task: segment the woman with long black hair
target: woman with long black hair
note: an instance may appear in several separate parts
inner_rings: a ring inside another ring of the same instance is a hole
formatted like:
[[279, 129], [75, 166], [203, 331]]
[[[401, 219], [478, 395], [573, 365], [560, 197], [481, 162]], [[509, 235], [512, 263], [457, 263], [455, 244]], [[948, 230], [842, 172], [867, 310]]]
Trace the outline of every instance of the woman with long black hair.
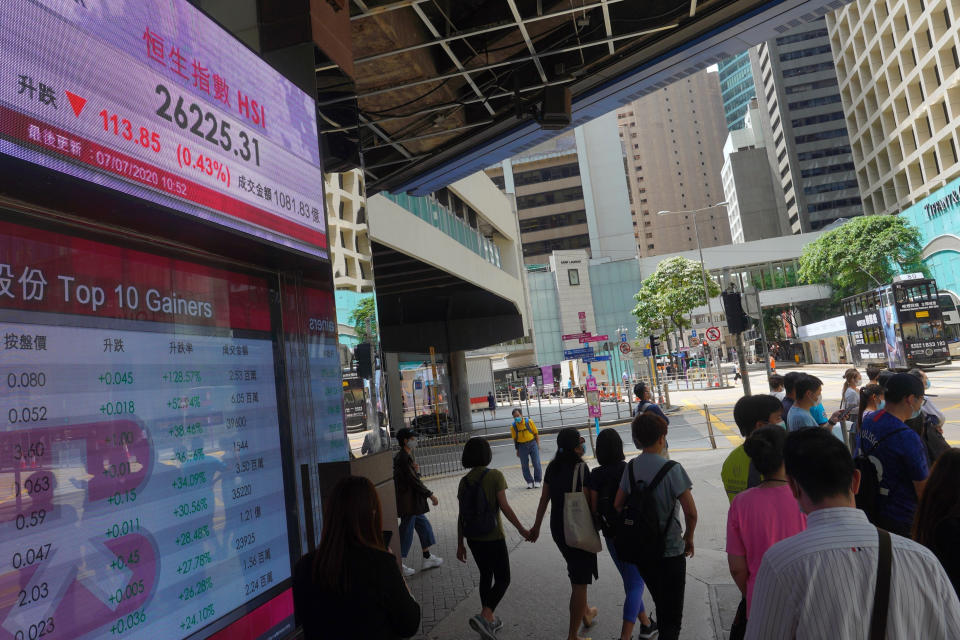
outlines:
[[295, 613], [304, 630], [304, 640], [363, 638], [392, 640], [414, 636], [420, 625], [420, 607], [409, 593], [395, 557], [385, 547], [382, 531], [382, 508], [375, 489], [368, 478], [349, 476], [337, 482], [327, 501], [320, 544], [316, 551], [303, 557], [295, 567], [293, 582]]
[[[569, 610], [568, 640], [577, 640], [581, 623], [586, 627], [592, 626], [598, 609], [587, 604], [587, 588], [597, 576], [597, 554], [569, 546], [566, 542], [564, 531], [564, 502], [566, 493], [589, 485], [589, 470], [582, 458], [584, 451], [584, 439], [575, 428], [564, 428], [557, 434], [557, 453], [547, 467], [543, 480], [543, 486], [534, 526], [529, 531], [529, 539], [532, 543], [537, 540], [548, 502], [551, 506], [550, 528], [552, 536], [566, 562], [568, 575], [572, 588]], [[583, 480], [575, 482], [575, 474], [582, 474]]]
[[931, 471], [916, 513], [912, 535], [914, 539], [934, 552], [946, 571], [956, 592], [960, 596], [960, 548], [957, 543], [960, 539], [960, 449], [950, 448], [938, 458]]

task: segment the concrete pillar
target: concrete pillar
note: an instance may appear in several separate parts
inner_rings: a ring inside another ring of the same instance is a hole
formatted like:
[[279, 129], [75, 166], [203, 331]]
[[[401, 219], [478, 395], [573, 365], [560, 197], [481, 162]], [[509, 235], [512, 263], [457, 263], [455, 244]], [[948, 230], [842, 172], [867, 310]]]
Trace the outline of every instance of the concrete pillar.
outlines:
[[398, 354], [390, 352], [383, 352], [383, 373], [386, 379], [387, 410], [391, 434], [395, 434], [400, 429], [406, 426], [403, 416], [403, 396]]
[[461, 426], [461, 430], [465, 432], [473, 429], [472, 416], [470, 408], [470, 395], [467, 374], [465, 351], [454, 351], [449, 354], [449, 365], [451, 398], [449, 405], [454, 418], [458, 420]]

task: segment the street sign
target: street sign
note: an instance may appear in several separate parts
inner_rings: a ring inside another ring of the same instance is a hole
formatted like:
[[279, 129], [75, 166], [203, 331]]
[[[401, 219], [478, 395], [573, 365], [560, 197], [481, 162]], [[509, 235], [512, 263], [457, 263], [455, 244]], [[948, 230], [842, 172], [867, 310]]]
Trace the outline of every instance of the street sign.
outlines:
[[694, 336], [691, 336], [689, 340], [690, 346], [691, 347], [695, 347], [699, 346], [700, 342], [698, 338]]
[[585, 347], [587, 348], [564, 350], [564, 359], [578, 359], [584, 357], [589, 357], [594, 355], [594, 350], [589, 347]]
[[695, 337], [697, 336], [697, 332], [696, 329], [691, 329], [691, 333], [689, 334], [693, 337]]
[[579, 337], [579, 342], [582, 343], [600, 342], [607, 341], [610, 337], [607, 335], [589, 335], [585, 336]]
[[652, 350], [648, 348], [644, 348], [642, 352], [644, 357], [648, 357], [652, 356]]
[[587, 363], [591, 362], [610, 361], [612, 356], [606, 355], [602, 355], [600, 356], [590, 356], [582, 358], [583, 362], [587, 362]]
[[620, 333], [620, 341], [626, 343], [624, 342], [628, 342], [628, 334], [626, 333]]
[[423, 383], [421, 379], [418, 379], [414, 380], [414, 389], [417, 390], [422, 390], [423, 386]]
[[621, 342], [619, 348], [620, 352], [623, 354], [629, 354], [631, 350], [630, 344], [627, 342]]
[[592, 334], [589, 332], [582, 332], [584, 333], [570, 334], [562, 334], [562, 340], [566, 341], [569, 340], [579, 340], [585, 337], [590, 337]]
[[597, 391], [597, 384], [595, 376], [587, 376], [585, 380], [585, 391]]
[[714, 326], [707, 329], [706, 332], [706, 336], [709, 340], [714, 341], [719, 341], [721, 338], [721, 333], [719, 328]]

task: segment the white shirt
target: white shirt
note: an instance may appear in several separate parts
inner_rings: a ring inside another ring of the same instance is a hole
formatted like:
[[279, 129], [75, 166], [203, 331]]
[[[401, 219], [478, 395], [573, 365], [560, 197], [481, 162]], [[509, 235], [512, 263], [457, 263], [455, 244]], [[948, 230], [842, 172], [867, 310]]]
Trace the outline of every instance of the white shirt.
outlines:
[[[809, 639], [864, 640], [868, 635], [874, 598], [878, 559], [878, 534], [861, 510], [850, 508], [820, 509], [808, 515], [807, 530], [777, 543], [764, 554], [756, 582], [746, 638], [750, 640]], [[956, 638], [960, 632], [960, 602], [942, 566], [932, 552], [911, 540], [891, 534], [893, 557], [886, 637], [891, 640], [913, 638], [928, 640]]]

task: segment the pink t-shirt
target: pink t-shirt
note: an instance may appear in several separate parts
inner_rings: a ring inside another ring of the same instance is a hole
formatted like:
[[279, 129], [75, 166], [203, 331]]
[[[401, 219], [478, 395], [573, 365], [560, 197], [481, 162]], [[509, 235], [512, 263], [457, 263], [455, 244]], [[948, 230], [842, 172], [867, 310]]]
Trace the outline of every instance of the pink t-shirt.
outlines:
[[785, 483], [767, 487], [755, 487], [742, 492], [735, 497], [728, 511], [726, 553], [746, 557], [748, 568], [747, 597], [747, 612], [748, 618], [755, 580], [765, 551], [779, 541], [806, 530], [806, 517], [801, 511], [789, 487]]

